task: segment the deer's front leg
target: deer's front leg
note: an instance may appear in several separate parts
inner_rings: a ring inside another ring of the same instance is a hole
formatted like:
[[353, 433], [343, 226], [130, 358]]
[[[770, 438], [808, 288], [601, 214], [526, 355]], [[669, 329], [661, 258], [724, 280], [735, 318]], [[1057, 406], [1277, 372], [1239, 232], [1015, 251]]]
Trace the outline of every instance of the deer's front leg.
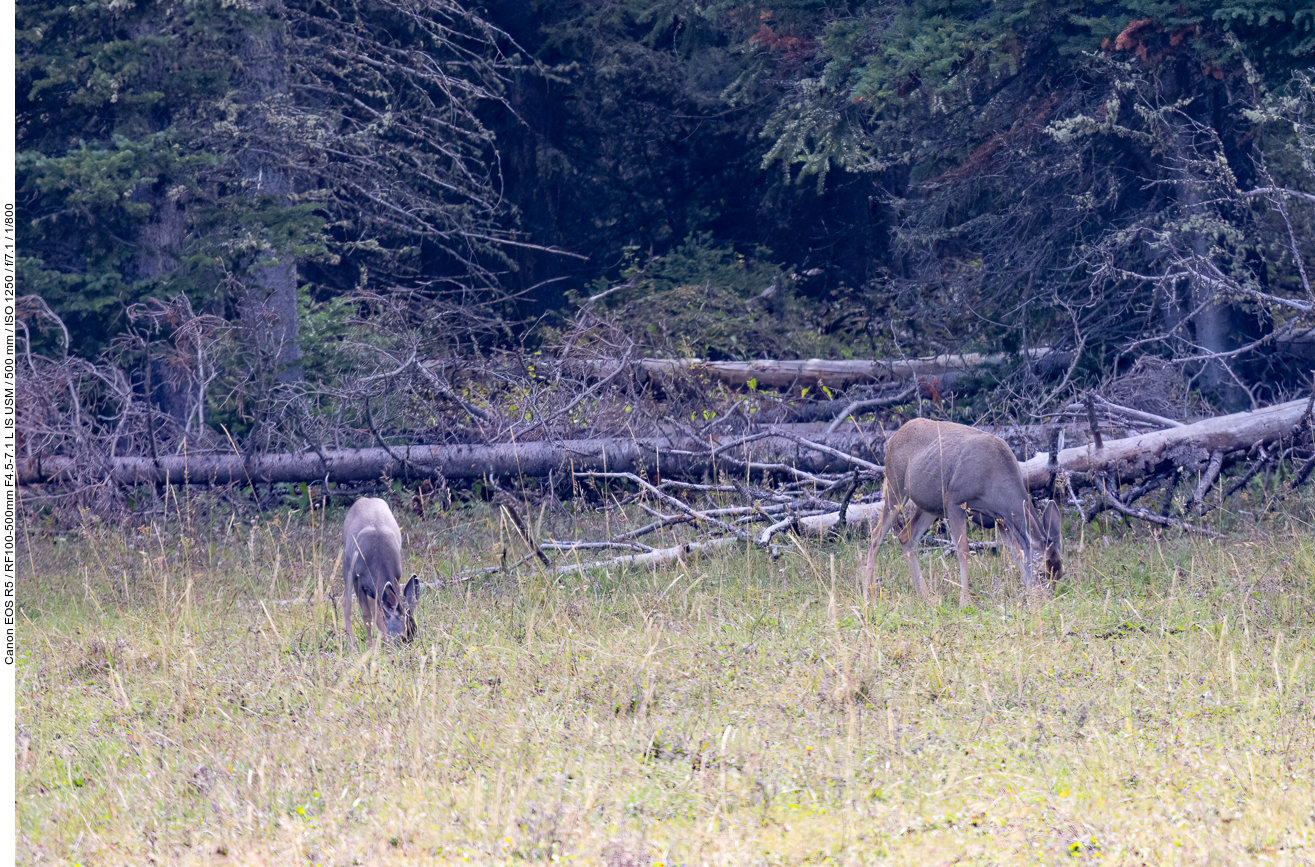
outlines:
[[344, 579], [344, 586], [342, 600], [342, 605], [345, 631], [349, 645], [353, 637], [351, 623], [353, 599], [355, 595], [353, 584], [350, 574], [345, 574]]
[[367, 643], [368, 646], [373, 643], [373, 629], [377, 616], [376, 602], [375, 599], [364, 593], [358, 594], [362, 612], [362, 617], [365, 623], [365, 627]]
[[1012, 523], [1007, 525], [1007, 538], [1017, 557], [1025, 593], [1032, 595], [1034, 591], [1036, 562], [1036, 552], [1025, 530], [1021, 530]]

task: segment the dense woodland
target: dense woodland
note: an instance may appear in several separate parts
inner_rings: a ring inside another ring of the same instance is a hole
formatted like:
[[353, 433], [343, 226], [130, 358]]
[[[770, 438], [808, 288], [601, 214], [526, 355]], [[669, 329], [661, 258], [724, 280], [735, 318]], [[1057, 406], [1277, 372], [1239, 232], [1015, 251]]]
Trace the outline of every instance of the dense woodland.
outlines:
[[812, 421], [877, 391], [811, 381], [772, 391], [698, 375], [655, 377], [633, 363], [641, 357], [883, 359], [1003, 351], [1004, 361], [958, 378], [899, 383], [884, 405], [924, 401], [956, 421], [1050, 419], [1083, 394], [1176, 419], [1256, 407], [1305, 395], [1315, 363], [1315, 12], [1305, 0], [1042, 2], [1035, 0], [734, 3], [639, 0], [459, 4], [443, 0], [54, 3], [30, 0], [17, 6], [21, 453], [29, 480], [42, 481], [41, 461], [73, 459], [54, 498], [77, 507], [124, 506], [124, 494], [107, 480], [115, 458], [214, 453], [250, 456], [372, 446], [553, 441], [649, 432], [677, 421], [695, 435], [732, 420]]

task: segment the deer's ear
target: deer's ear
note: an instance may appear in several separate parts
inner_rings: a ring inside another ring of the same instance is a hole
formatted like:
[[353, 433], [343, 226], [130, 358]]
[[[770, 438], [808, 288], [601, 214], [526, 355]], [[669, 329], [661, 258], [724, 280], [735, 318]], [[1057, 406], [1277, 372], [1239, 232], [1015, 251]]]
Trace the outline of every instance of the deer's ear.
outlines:
[[1056, 503], [1052, 499], [1043, 512], [1041, 522], [1047, 541], [1057, 546], [1061, 539], [1062, 522], [1060, 512]]
[[382, 601], [385, 606], [390, 609], [396, 608], [398, 604], [398, 599], [396, 587], [394, 583], [390, 581], [385, 583], [383, 593], [383, 597]]
[[413, 607], [416, 603], [418, 599], [419, 589], [418, 575], [413, 575], [403, 589], [403, 599], [408, 607]]

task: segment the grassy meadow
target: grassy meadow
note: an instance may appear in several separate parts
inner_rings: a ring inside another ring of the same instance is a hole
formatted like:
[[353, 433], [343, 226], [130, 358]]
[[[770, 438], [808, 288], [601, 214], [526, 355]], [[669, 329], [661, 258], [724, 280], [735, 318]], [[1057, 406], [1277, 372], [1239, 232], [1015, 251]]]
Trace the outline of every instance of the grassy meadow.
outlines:
[[[957, 607], [957, 563], [949, 552], [923, 549], [924, 571], [945, 593], [938, 605], [914, 598], [897, 545], [882, 547], [880, 593], [865, 606], [854, 582], [864, 540], [794, 540], [778, 553], [733, 547], [671, 567], [550, 578], [528, 565], [516, 573], [424, 588], [416, 643], [396, 650], [339, 646], [340, 508], [317, 514], [174, 516], [127, 531], [91, 528], [62, 536], [23, 525], [16, 738], [18, 852], [20, 865], [347, 865], [572, 863], [609, 865], [942, 864], [1315, 864], [1315, 534], [1308, 505], [1259, 527], [1240, 521], [1218, 542], [1114, 522], [1066, 527], [1066, 579], [1051, 599], [1028, 606], [1008, 557], [974, 554], [971, 608]], [[525, 554], [491, 509], [470, 507], [424, 521], [402, 511], [406, 567], [426, 580]], [[600, 538], [629, 518], [619, 510], [605, 517], [542, 513], [543, 536]]]

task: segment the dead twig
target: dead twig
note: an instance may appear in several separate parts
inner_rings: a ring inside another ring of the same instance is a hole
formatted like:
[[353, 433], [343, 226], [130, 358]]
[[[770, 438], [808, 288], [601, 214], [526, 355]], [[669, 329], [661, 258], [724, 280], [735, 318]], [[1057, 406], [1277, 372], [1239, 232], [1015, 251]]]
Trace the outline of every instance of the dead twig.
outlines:
[[1079, 415], [1087, 413], [1089, 404], [1093, 403], [1097, 405], [1109, 415], [1117, 416], [1128, 419], [1156, 425], [1162, 428], [1177, 427], [1185, 426], [1185, 423], [1174, 419], [1115, 404], [1098, 396], [1090, 396], [1090, 401], [1066, 405], [1064, 412]]
[[637, 554], [619, 556], [607, 560], [558, 566], [555, 571], [560, 575], [576, 572], [582, 573], [625, 566], [644, 566], [653, 567], [678, 560], [691, 553], [714, 550], [741, 540], [735, 537], [721, 537], [709, 540], [686, 542], [678, 545]]
[[838, 512], [838, 519], [836, 527], [845, 527], [848, 508], [852, 497], [859, 484], [860, 478], [857, 468], [852, 475], [852, 480], [843, 497]]
[[884, 467], [851, 455], [834, 448], [811, 441], [788, 431], [775, 431], [776, 435], [795, 442], [809, 449], [841, 459], [856, 467], [866, 469], [874, 473], [884, 473]]
[[563, 552], [568, 552], [577, 550], [616, 549], [628, 550], [641, 553], [654, 551], [653, 547], [634, 542], [600, 541], [602, 542], [546, 540], [540, 547], [547, 550]]
[[550, 567], [552, 563], [528, 531], [517, 512], [513, 503], [504, 500], [497, 505], [511, 520], [525, 544], [531, 548], [532, 552], [542, 563], [546, 567]]
[[1213, 538], [1223, 538], [1222, 534], [1207, 528], [1199, 527], [1182, 521], [1148, 512], [1143, 509], [1130, 507], [1121, 502], [1117, 496], [1111, 494], [1106, 487], [1104, 480], [1098, 477], [1095, 481], [1096, 486], [1109, 507], [1115, 511], [1126, 516], [1147, 522], [1176, 528], [1185, 531], [1207, 536]]
[[1220, 474], [1225, 456], [1221, 449], [1212, 453], [1210, 460], [1194, 492], [1184, 507], [1184, 514], [1190, 511], [1194, 511], [1199, 515], [1204, 514], [1204, 499]]
[[1103, 442], [1101, 433], [1097, 422], [1094, 397], [1091, 393], [1087, 393], [1085, 400], [1085, 405], [1088, 423], [1092, 434], [1096, 449], [1099, 450], [1103, 449]]
[[851, 403], [829, 423], [823, 432], [828, 434], [832, 433], [853, 416], [869, 409], [876, 409], [905, 402], [917, 392], [918, 386], [914, 385], [894, 395], [886, 397], [856, 401]]
[[741, 529], [695, 509], [676, 498], [666, 494], [636, 474], [627, 472], [618, 473], [589, 471], [574, 473], [577, 478], [609, 478], [624, 479], [635, 483], [660, 501], [673, 507], [694, 519], [713, 525], [733, 534], [743, 541], [748, 541], [748, 535]]
[[1245, 473], [1231, 485], [1227, 489], [1220, 499], [1219, 503], [1207, 505], [1201, 504], [1201, 516], [1206, 514], [1218, 507], [1235, 493], [1247, 485], [1269, 462], [1272, 456], [1264, 447], [1263, 443], [1257, 443], [1251, 451], [1259, 451], [1259, 458], [1253, 461]]

